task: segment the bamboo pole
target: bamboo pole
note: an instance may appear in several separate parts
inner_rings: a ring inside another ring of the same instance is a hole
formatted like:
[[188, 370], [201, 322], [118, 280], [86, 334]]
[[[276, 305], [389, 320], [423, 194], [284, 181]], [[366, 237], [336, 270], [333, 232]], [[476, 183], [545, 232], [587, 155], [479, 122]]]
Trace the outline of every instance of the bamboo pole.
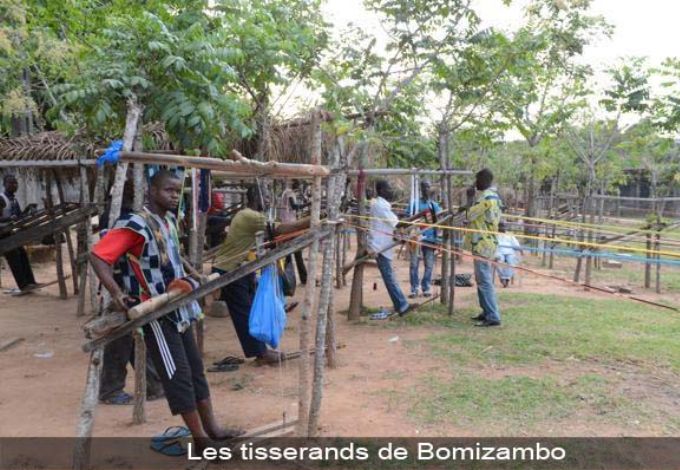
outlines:
[[[310, 247], [308, 259], [308, 281], [306, 286], [299, 327], [299, 350], [304, 351], [309, 349], [311, 330], [310, 316], [313, 310], [316, 293], [317, 256], [319, 249], [319, 241], [315, 239]], [[310, 379], [309, 375], [310, 363], [309, 355], [301, 355], [299, 363], [299, 401], [297, 434], [300, 438], [309, 436], [310, 389]], [[310, 231], [317, 231], [320, 227], [321, 191], [321, 176], [316, 176], [314, 180], [312, 191], [311, 218]], [[312, 164], [318, 164], [321, 159], [322, 134], [319, 119], [319, 112], [314, 112], [312, 129], [313, 133], [310, 152]]]
[[181, 166], [189, 168], [198, 168], [230, 172], [236, 174], [243, 174], [251, 176], [275, 176], [304, 178], [321, 177], [329, 176], [330, 172], [326, 167], [319, 164], [290, 164], [270, 161], [265, 163], [242, 158], [235, 160], [224, 160], [216, 158], [180, 155], [173, 155], [157, 153], [122, 151], [120, 155], [121, 162], [130, 162], [176, 166]]

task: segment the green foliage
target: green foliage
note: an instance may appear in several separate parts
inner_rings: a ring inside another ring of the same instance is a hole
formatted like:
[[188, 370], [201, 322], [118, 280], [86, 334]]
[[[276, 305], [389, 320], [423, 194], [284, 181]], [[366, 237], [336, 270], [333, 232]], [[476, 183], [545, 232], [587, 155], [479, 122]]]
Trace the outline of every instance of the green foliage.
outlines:
[[218, 24], [205, 12], [203, 2], [195, 2], [194, 8], [170, 11], [169, 6], [161, 5], [157, 12], [148, 11], [132, 16], [121, 12], [108, 18], [105, 26], [81, 59], [81, 74], [68, 82], [55, 87], [64, 109], [78, 111], [88, 129], [103, 136], [120, 135], [125, 116], [127, 100], [133, 99], [145, 106], [145, 121], [161, 121], [182, 148], [201, 148], [208, 152], [223, 152], [226, 137], [232, 136], [237, 138], [247, 136], [250, 131], [244, 122], [249, 110], [238, 96], [227, 91], [228, 86], [236, 82], [237, 78], [230, 64], [233, 53], [229, 49], [216, 47], [213, 29]]
[[250, 107], [249, 124], [261, 136], [274, 104], [272, 99], [275, 92], [283, 96], [287, 88], [308, 80], [313, 71], [318, 67], [322, 52], [326, 49], [328, 41], [328, 26], [320, 12], [320, 0], [222, 0], [215, 5], [214, 9], [220, 21], [220, 28], [217, 35], [221, 44], [235, 52], [230, 63], [237, 79], [231, 89], [248, 99]]
[[671, 132], [677, 132], [680, 128], [680, 58], [668, 58], [656, 72], [662, 80], [662, 93], [656, 99], [653, 108], [654, 121], [661, 129]]

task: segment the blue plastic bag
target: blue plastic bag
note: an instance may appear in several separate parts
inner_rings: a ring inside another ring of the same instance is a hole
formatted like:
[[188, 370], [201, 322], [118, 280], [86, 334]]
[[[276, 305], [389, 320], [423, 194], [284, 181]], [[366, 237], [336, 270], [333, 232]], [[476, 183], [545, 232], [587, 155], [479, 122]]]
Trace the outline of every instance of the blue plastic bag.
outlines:
[[267, 344], [275, 349], [278, 348], [286, 323], [286, 315], [284, 305], [284, 298], [282, 288], [275, 265], [273, 264], [264, 268], [260, 278], [254, 300], [251, 308], [249, 320], [249, 333], [255, 338]]

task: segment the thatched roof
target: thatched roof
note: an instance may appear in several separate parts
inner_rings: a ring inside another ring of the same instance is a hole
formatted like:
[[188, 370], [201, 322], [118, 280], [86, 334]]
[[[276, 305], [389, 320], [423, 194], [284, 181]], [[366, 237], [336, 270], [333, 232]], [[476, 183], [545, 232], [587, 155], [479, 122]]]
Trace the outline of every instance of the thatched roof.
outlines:
[[[77, 133], [71, 137], [59, 131], [48, 131], [26, 136], [0, 139], [0, 160], [23, 162], [32, 161], [52, 161], [75, 160], [87, 158], [94, 158], [95, 149], [107, 146], [106, 142], [95, 142], [89, 139], [82, 133]], [[143, 127], [144, 139], [151, 140], [155, 148], [159, 150], [167, 150], [172, 148], [169, 138], [162, 125], [155, 123], [149, 123]]]

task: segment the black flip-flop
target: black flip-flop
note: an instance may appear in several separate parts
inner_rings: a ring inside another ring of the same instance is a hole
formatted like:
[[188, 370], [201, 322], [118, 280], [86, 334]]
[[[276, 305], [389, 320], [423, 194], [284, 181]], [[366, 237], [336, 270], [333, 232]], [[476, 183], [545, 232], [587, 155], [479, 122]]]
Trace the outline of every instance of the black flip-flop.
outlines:
[[235, 371], [239, 369], [239, 365], [238, 364], [234, 364], [224, 363], [226, 364], [221, 364], [212, 366], [207, 369], [207, 372], [231, 372]]
[[236, 365], [242, 364], [246, 361], [242, 358], [240, 358], [232, 356], [227, 356], [222, 359], [218, 361], [213, 362], [214, 366], [218, 366], [227, 364]]

